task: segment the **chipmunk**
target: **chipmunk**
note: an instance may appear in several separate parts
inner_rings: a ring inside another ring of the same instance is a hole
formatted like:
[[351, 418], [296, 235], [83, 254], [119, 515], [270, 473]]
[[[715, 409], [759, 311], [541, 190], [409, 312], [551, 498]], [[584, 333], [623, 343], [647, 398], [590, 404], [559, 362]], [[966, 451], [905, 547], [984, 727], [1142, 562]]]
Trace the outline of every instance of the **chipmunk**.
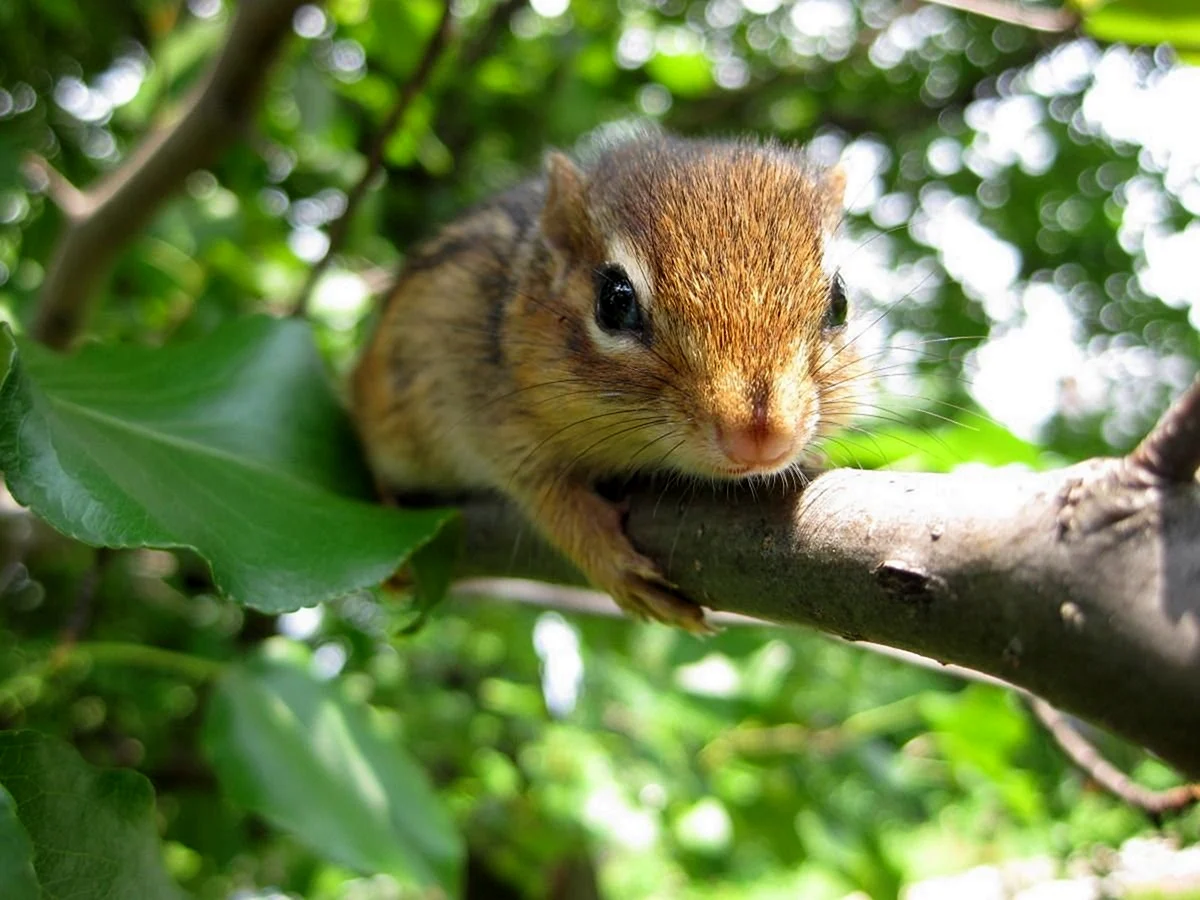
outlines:
[[840, 220], [844, 179], [839, 169], [820, 171], [784, 145], [743, 140], [723, 142], [644, 136], [607, 147], [582, 168], [558, 151], [548, 154], [543, 177], [522, 184], [467, 214], [411, 253], [352, 377], [352, 410], [374, 471], [383, 484], [399, 491], [497, 490], [516, 502], [540, 533], [627, 612], [699, 632], [709, 631], [702, 608], [679, 594], [654, 562], [637, 551], [624, 532], [622, 507], [596, 493], [596, 480], [643, 470], [670, 470], [711, 479], [743, 479], [780, 473], [794, 465], [812, 442], [852, 416], [860, 368], [846, 329], [847, 301], [841, 276], [824, 268], [825, 241]]

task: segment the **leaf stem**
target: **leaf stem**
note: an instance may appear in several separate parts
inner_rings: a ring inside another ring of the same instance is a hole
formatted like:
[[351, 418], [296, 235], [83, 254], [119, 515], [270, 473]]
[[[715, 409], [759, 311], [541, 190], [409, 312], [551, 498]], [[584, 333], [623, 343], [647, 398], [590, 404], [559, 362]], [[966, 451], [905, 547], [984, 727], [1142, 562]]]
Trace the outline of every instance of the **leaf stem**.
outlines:
[[47, 654], [0, 682], [0, 709], [11, 701], [22, 707], [31, 704], [21, 699], [21, 685], [31, 680], [39, 682], [52, 678], [71, 661], [85, 659], [95, 662], [155, 669], [200, 682], [211, 680], [222, 673], [225, 663], [188, 654], [135, 643], [99, 641], [57, 645]]
[[63, 650], [63, 655], [56, 660], [61, 663], [67, 658], [84, 657], [100, 663], [110, 663], [155, 669], [174, 673], [199, 681], [206, 681], [216, 677], [224, 670], [224, 662], [199, 657], [184, 653], [136, 643], [95, 641], [91, 642], [81, 642]]

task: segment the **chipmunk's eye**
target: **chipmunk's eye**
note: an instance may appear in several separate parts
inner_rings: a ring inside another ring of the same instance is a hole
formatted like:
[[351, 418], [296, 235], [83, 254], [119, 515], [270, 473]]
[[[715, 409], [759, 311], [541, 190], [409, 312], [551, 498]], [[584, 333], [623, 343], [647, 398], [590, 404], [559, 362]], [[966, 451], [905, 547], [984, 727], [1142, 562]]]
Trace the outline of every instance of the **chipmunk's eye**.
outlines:
[[620, 266], [609, 263], [596, 271], [595, 280], [596, 291], [595, 318], [598, 325], [607, 332], [625, 331], [640, 335], [645, 331], [645, 323], [633, 284]]
[[830, 282], [829, 293], [829, 303], [824, 317], [823, 326], [827, 331], [846, 325], [848, 307], [844, 282], [840, 274], [835, 274]]

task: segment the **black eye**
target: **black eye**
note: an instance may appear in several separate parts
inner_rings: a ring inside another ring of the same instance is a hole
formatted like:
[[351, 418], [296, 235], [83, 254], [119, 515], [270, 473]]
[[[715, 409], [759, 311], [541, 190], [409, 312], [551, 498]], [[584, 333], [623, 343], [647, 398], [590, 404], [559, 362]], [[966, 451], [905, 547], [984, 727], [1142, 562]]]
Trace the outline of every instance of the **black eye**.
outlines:
[[642, 335], [645, 329], [645, 323], [635, 290], [627, 275], [619, 265], [607, 264], [596, 271], [595, 280], [596, 291], [595, 318], [598, 325], [607, 332], [614, 333], [623, 331]]
[[830, 283], [829, 304], [827, 308], [823, 324], [825, 329], [830, 330], [838, 328], [845, 325], [847, 316], [847, 301], [844, 282], [840, 274], [835, 274]]

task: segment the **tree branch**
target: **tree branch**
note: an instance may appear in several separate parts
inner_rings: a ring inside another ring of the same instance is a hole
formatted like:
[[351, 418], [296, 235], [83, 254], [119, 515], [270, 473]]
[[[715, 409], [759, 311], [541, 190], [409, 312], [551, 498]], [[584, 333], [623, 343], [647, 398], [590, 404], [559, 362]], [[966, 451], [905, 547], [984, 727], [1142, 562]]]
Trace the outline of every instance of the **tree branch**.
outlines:
[[1152, 790], [1139, 785], [1100, 755], [1099, 751], [1074, 728], [1066, 716], [1039, 698], [1030, 697], [1030, 706], [1035, 715], [1070, 759], [1096, 783], [1125, 803], [1140, 809], [1156, 820], [1169, 813], [1179, 813], [1200, 802], [1200, 785], [1184, 785], [1161, 791]]
[[[840, 470], [821, 475], [802, 493], [741, 489], [713, 495], [700, 489], [634, 487], [628, 529], [636, 544], [656, 559], [685, 593], [714, 608], [778, 622], [810, 626], [852, 640], [877, 642], [994, 676], [1142, 744], [1195, 778], [1200, 769], [1200, 542], [1200, 484], [1149, 482], [1129, 459], [1097, 459], [1052, 473], [962, 471], [946, 475]], [[579, 576], [540, 543], [512, 508], [492, 499], [466, 505], [467, 545], [461, 576], [505, 574], [578, 584]]]
[[[500, 0], [492, 9], [486, 20], [464, 47], [457, 61], [457, 75], [455, 88], [460, 94], [474, 89], [472, 77], [477, 66], [495, 50], [497, 45], [510, 28], [512, 18], [525, 4], [527, 0]], [[443, 102], [435, 115], [433, 129], [456, 160], [461, 156], [464, 144], [471, 139], [474, 129], [463, 119], [462, 110], [452, 102]]]
[[385, 148], [389, 138], [402, 122], [411, 104], [424, 88], [447, 45], [453, 18], [451, 1], [446, 0], [440, 20], [416, 67], [401, 89], [396, 101], [371, 144], [364, 173], [350, 190], [343, 212], [330, 226], [328, 247], [323, 257], [313, 265], [293, 305], [292, 315], [304, 317], [313, 288], [320, 276], [343, 245], [353, 218], [373, 181], [382, 167]]
[[466, 71], [472, 70], [478, 63], [491, 54], [500, 38], [508, 27], [514, 14], [525, 5], [526, 0], [500, 0], [492, 10], [487, 20], [464, 50], [460, 60], [461, 68]]
[[[240, 0], [219, 56], [184, 105], [181, 117], [168, 127], [148, 135], [118, 168], [104, 176], [92, 188], [70, 195], [73, 201], [63, 207], [65, 223], [48, 267], [32, 334], [54, 348], [67, 347], [85, 324], [90, 299], [122, 248], [152, 217], [191, 172], [217, 161], [254, 112], [271, 63], [290, 29], [293, 12], [307, 0]], [[52, 188], [66, 184], [46, 167], [42, 174]], [[65, 190], [52, 189], [51, 197], [61, 200]]]
[[1061, 33], [1070, 31], [1079, 25], [1079, 17], [1070, 10], [1033, 7], [1007, 0], [925, 0], [925, 2], [956, 9], [1001, 22], [1037, 31], [1051, 33]]

